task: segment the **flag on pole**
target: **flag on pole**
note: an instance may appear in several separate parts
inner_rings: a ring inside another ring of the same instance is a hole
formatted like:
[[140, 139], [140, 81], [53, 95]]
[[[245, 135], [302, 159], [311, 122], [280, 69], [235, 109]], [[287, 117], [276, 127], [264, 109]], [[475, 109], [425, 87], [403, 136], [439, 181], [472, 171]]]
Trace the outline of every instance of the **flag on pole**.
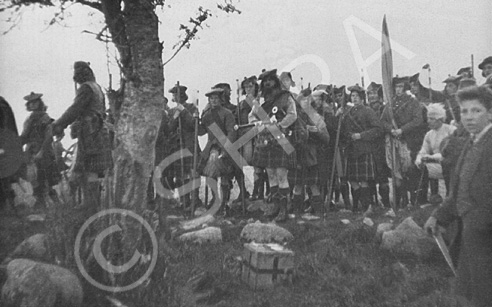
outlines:
[[[386, 21], [386, 17], [384, 15], [382, 27], [382, 55], [381, 59], [382, 69], [382, 79], [383, 95], [391, 122], [394, 129], [398, 129], [398, 128], [394, 119], [393, 111], [391, 103], [392, 95], [392, 86], [393, 70], [392, 53], [388, 29]], [[397, 190], [396, 180], [398, 175], [397, 173], [398, 165], [396, 157], [396, 139], [387, 134], [386, 141], [386, 157], [391, 170], [392, 180], [393, 203], [392, 208], [396, 212], [398, 202], [396, 190]]]
[[382, 41], [381, 39], [382, 47], [382, 80], [383, 94], [384, 100], [387, 104], [389, 113], [394, 129], [398, 129], [394, 120], [393, 111], [390, 106], [392, 95], [392, 88], [393, 68], [392, 53], [389, 35], [388, 29], [386, 21], [386, 15], [383, 19], [382, 30]]

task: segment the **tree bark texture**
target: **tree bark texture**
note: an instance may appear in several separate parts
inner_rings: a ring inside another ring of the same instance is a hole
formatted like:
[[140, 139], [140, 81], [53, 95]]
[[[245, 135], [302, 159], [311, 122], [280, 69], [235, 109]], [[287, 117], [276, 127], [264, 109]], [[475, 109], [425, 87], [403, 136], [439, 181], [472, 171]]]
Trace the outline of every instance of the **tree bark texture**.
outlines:
[[[140, 215], [146, 207], [146, 191], [154, 165], [155, 151], [155, 143], [163, 109], [163, 90], [164, 82], [161, 52], [161, 46], [158, 35], [158, 19], [154, 11], [155, 7], [147, 0], [129, 0], [124, 2], [124, 8], [120, 9], [120, 1], [106, 0], [103, 5], [106, 21], [114, 42], [120, 53], [123, 76], [123, 103], [116, 117], [115, 127], [114, 172], [113, 190], [114, 194], [114, 207], [131, 210]], [[132, 256], [141, 238], [142, 225], [133, 218], [122, 219], [124, 253], [126, 258]]]

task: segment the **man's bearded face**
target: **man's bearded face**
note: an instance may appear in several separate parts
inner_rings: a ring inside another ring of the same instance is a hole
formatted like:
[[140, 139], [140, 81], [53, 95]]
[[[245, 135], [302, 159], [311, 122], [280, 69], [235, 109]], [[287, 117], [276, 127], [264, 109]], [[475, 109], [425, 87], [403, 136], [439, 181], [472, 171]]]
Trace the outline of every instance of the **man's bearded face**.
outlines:
[[379, 100], [379, 96], [377, 92], [378, 91], [368, 91], [368, 99], [369, 103], [379, 102], [380, 98]]

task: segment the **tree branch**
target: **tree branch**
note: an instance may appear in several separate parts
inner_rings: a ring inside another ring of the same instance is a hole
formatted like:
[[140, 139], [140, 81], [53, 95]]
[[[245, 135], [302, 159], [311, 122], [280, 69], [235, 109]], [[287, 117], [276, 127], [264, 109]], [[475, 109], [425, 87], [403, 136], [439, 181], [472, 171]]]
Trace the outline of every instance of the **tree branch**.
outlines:
[[103, 13], [103, 9], [101, 3], [97, 2], [93, 2], [84, 0], [77, 0], [74, 2], [84, 5], [88, 6], [97, 10]]

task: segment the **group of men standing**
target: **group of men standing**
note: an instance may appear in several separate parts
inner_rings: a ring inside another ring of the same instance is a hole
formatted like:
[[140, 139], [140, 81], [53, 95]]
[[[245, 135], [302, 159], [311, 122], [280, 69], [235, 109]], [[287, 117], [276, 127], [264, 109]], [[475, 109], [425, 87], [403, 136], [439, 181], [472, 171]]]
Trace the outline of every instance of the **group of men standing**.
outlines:
[[[24, 97], [26, 109], [30, 114], [24, 123], [22, 133], [18, 135], [14, 116], [7, 102], [2, 97], [1, 132], [1, 139], [0, 164], [2, 168], [0, 191], [2, 205], [15, 197], [10, 185], [22, 178], [30, 182], [34, 189], [33, 193], [38, 199], [42, 199], [47, 195], [54, 193], [53, 187], [62, 179], [62, 172], [66, 171], [69, 167], [63, 157], [64, 149], [60, 141], [64, 136], [64, 130], [70, 125], [70, 135], [73, 139], [77, 139], [77, 143], [70, 169], [69, 179], [73, 196], [80, 195], [77, 209], [93, 212], [98, 208], [101, 186], [101, 178], [105, 176], [112, 166], [112, 149], [106, 114], [105, 96], [100, 86], [96, 83], [94, 74], [88, 62], [79, 61], [74, 63], [74, 72], [73, 79], [76, 84], [76, 96], [74, 101], [59, 119], [55, 120], [48, 115], [47, 107], [42, 98], [43, 94], [32, 92]], [[20, 148], [25, 145], [24, 154]]]
[[[451, 170], [460, 152], [460, 140], [467, 135], [460, 122], [459, 106], [455, 97], [458, 90], [476, 83], [468, 67], [443, 81], [446, 85], [442, 92], [423, 87], [418, 74], [407, 77], [396, 77], [392, 80], [393, 96], [391, 103], [383, 102], [382, 85], [372, 82], [366, 89], [357, 84], [349, 87], [320, 84], [313, 89], [304, 89], [298, 94], [289, 91], [294, 84], [290, 73], [284, 72], [278, 75], [276, 70], [264, 71], [257, 77], [245, 78], [241, 84], [242, 98], [236, 106], [230, 103], [231, 86], [225, 83], [216, 84], [207, 94], [208, 102], [200, 116], [196, 105], [187, 102], [186, 87], [176, 86], [170, 90], [177, 106], [164, 112], [161, 138], [167, 135], [172, 147], [158, 141], [157, 148], [169, 148], [168, 155], [184, 147], [199, 157], [193, 164], [193, 156], [181, 159], [165, 170], [165, 184], [172, 189], [200, 175], [210, 178], [221, 178], [222, 207], [227, 214], [233, 180], [238, 183], [240, 192], [237, 200], [266, 198], [274, 204], [272, 212], [267, 214], [272, 220], [285, 221], [289, 213], [302, 212], [320, 213], [333, 208], [341, 195], [346, 209], [357, 211], [367, 211], [379, 204], [378, 193], [383, 207], [397, 209], [428, 202], [437, 203], [442, 201], [438, 180], [443, 178], [448, 188]], [[231, 156], [225, 143], [233, 144], [251, 131], [255, 138], [242, 140], [240, 152], [247, 163], [254, 167], [254, 186], [251, 196], [244, 183], [243, 165]], [[190, 208], [192, 196], [197, 205], [202, 203], [196, 190], [181, 197], [183, 208]], [[478, 66], [490, 83], [492, 57], [488, 57]], [[202, 151], [196, 144], [197, 136], [208, 134], [208, 142]], [[389, 178], [393, 178], [395, 197], [393, 203], [390, 199]], [[212, 200], [208, 206], [214, 202], [218, 189], [212, 187]], [[266, 181], [268, 194], [264, 194]], [[428, 198], [429, 184], [431, 193]]]
[[[320, 84], [312, 89], [308, 88], [297, 94], [290, 91], [295, 84], [290, 73], [282, 72], [279, 76], [275, 69], [244, 79], [241, 84], [242, 99], [235, 105], [231, 103], [231, 86], [226, 83], [215, 84], [206, 95], [208, 102], [200, 115], [197, 105], [188, 102], [187, 87], [178, 84], [169, 91], [176, 106], [169, 109], [166, 99], [156, 145], [156, 165], [173, 154], [172, 162], [162, 170], [162, 184], [169, 191], [175, 190], [202, 176], [213, 179], [220, 179], [220, 192], [217, 184], [218, 180], [208, 180], [212, 193], [210, 201], [203, 202], [200, 198], [198, 186], [193, 186], [193, 192], [180, 192], [180, 204], [186, 210], [202, 205], [209, 207], [219, 199], [225, 213], [229, 214], [229, 204], [233, 180], [237, 182], [240, 192], [237, 201], [264, 199], [274, 204], [272, 212], [267, 214], [270, 218], [285, 222], [289, 213], [306, 212], [321, 214], [327, 209], [333, 209], [341, 194], [345, 210], [366, 211], [379, 204], [378, 193], [383, 207], [391, 209], [389, 178], [393, 178], [395, 196], [394, 209], [429, 201], [437, 203], [443, 200], [439, 193], [438, 179], [443, 178], [448, 188], [451, 170], [459, 154], [460, 142], [467, 135], [460, 123], [459, 106], [455, 97], [457, 90], [475, 83], [469, 67], [444, 80], [446, 86], [442, 92], [423, 87], [417, 74], [410, 77], [395, 77], [392, 81], [394, 95], [390, 103], [383, 102], [382, 85], [372, 82], [366, 89], [357, 84], [349, 87]], [[101, 177], [112, 166], [110, 133], [108, 129], [104, 96], [88, 63], [76, 62], [74, 66], [74, 81], [79, 84], [75, 101], [57, 121], [49, 117], [41, 94], [31, 93], [25, 97], [27, 110], [31, 113], [20, 136], [22, 145], [26, 143], [30, 161], [37, 166], [37, 193], [41, 195], [60, 180], [60, 172], [67, 168], [60, 157], [62, 148], [53, 147], [46, 136], [58, 136], [58, 145], [66, 127], [71, 124], [71, 136], [78, 139], [78, 148], [72, 168], [78, 176], [78, 183], [83, 186], [82, 205], [94, 202], [93, 198], [99, 195]], [[251, 194], [246, 188], [242, 162], [232, 158], [229, 145], [241, 139], [240, 153], [245, 162], [254, 167], [254, 186]], [[489, 83], [492, 75], [492, 57], [488, 57], [479, 66]], [[202, 150], [198, 143], [198, 136], [208, 135], [206, 146]], [[426, 197], [429, 183], [431, 188], [431, 197]], [[149, 193], [150, 198], [156, 197], [153, 193]]]

